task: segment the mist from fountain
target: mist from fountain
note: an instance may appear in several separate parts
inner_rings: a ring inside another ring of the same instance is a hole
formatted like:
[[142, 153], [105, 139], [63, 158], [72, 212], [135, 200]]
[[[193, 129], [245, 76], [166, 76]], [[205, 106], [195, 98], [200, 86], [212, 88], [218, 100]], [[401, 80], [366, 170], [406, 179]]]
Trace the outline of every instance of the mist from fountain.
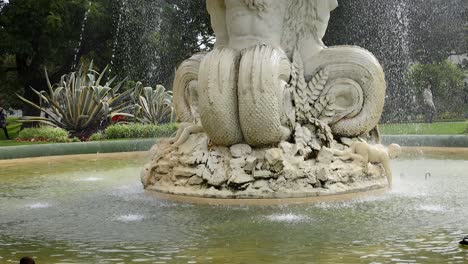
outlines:
[[160, 20], [161, 4], [157, 1], [132, 1], [122, 0], [119, 4], [118, 15], [116, 15], [116, 31], [114, 38], [110, 67], [112, 71], [118, 69], [124, 72], [116, 72], [116, 74], [120, 74], [124, 76], [128, 76], [130, 80], [142, 82], [149, 85], [154, 85], [156, 82], [154, 78], [154, 74], [160, 64], [159, 50], [157, 45], [159, 29], [161, 21]]
[[[464, 15], [467, 11], [466, 1], [460, 0], [445, 1], [441, 0], [418, 0], [408, 1], [402, 0], [384, 1], [362, 0], [354, 0], [350, 1], [340, 1], [340, 6], [334, 13], [324, 42], [328, 45], [335, 45], [352, 44], [361, 46], [371, 51], [378, 58], [385, 70], [387, 83], [387, 99], [382, 121], [407, 121], [414, 118], [420, 110], [415, 105], [416, 98], [421, 95], [415, 93], [406, 78], [410, 66], [415, 62], [428, 63], [446, 58], [465, 41], [463, 34], [456, 34], [457, 30], [461, 29], [466, 20]], [[433, 34], [432, 30], [437, 30], [437, 34]]]
[[75, 70], [78, 63], [78, 56], [81, 49], [83, 39], [83, 35], [85, 31], [86, 25], [88, 19], [88, 15], [91, 10], [92, 4], [92, 3], [90, 0], [88, 4], [88, 8], [85, 12], [82, 24], [81, 23], [81, 28], [79, 40], [77, 47], [75, 48], [75, 52], [73, 61], [71, 69], [71, 71], [74, 71]]

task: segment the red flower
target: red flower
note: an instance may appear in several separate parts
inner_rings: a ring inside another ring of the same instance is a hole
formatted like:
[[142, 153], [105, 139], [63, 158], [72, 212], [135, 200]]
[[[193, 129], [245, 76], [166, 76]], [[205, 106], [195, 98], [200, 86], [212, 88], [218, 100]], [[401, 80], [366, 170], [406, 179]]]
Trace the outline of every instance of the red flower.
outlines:
[[126, 116], [122, 115], [116, 115], [111, 118], [112, 123], [116, 123], [121, 121], [125, 121], [126, 120]]

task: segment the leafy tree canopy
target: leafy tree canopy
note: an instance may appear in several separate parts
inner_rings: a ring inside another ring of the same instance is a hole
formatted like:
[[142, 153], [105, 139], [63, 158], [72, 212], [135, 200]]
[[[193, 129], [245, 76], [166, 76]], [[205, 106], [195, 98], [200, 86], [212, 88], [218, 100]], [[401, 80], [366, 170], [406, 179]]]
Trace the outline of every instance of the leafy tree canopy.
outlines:
[[122, 2], [120, 12], [121, 16], [119, 23], [119, 35], [116, 44], [114, 68], [121, 75], [128, 75], [131, 80], [141, 81], [146, 85], [153, 86], [157, 84], [161, 84], [170, 89], [172, 85], [172, 81], [176, 67], [185, 59], [189, 58], [194, 53], [210, 49], [213, 45], [214, 34], [210, 26], [210, 19], [206, 9], [206, 0], [133, 0]]
[[[84, 53], [93, 53], [99, 56], [93, 56], [97, 64], [107, 61], [104, 57], [109, 55], [104, 51], [111, 35], [104, 32], [112, 32], [112, 20], [107, 10], [111, 8], [111, 0], [94, 0], [90, 2], [86, 0], [11, 0], [7, 2], [4, 1], [0, 12], [0, 65], [0, 79], [2, 96], [9, 95], [10, 104], [15, 104], [11, 95], [16, 92], [24, 95], [28, 100], [35, 100], [31, 87], [37, 90], [44, 90], [46, 86], [44, 75], [44, 70], [46, 66], [54, 83], [61, 75], [69, 71], [74, 63], [76, 51], [79, 47], [81, 29], [85, 14], [89, 8], [89, 26], [87, 30], [96, 34], [86, 38], [79, 55], [87, 55]], [[25, 106], [26, 115], [35, 115], [38, 111]]]

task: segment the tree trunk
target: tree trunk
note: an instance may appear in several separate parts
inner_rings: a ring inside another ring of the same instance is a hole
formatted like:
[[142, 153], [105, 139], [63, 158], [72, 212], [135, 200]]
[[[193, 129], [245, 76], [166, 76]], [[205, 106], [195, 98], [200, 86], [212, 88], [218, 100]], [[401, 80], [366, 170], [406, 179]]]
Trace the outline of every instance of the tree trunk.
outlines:
[[[23, 96], [28, 100], [38, 105], [40, 104], [39, 96], [33, 92], [31, 88], [41, 91], [46, 89], [46, 84], [45, 79], [42, 73], [41, 67], [41, 63], [37, 60], [33, 60], [29, 55], [25, 54], [16, 54], [16, 61], [18, 74], [22, 82], [24, 88], [24, 92]], [[24, 102], [23, 107], [23, 116], [39, 116], [41, 113], [41, 111], [30, 105]], [[23, 125], [27, 127], [31, 126], [35, 126], [37, 124], [26, 123]]]

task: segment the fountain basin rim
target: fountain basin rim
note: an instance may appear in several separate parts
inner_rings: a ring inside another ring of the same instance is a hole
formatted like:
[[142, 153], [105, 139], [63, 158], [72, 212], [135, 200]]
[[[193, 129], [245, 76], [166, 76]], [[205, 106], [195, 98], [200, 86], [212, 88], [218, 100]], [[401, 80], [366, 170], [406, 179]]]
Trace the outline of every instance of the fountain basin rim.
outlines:
[[17, 159], [41, 157], [46, 157], [87, 154], [106, 153], [114, 153], [137, 152], [150, 150], [152, 146], [158, 142], [162, 138], [150, 138], [148, 139], [116, 140], [104, 141], [79, 142], [67, 143], [53, 143], [33, 145], [25, 145], [0, 147], [0, 160]]
[[0, 159], [0, 166], [9, 166], [25, 164], [31, 165], [32, 164], [38, 164], [60, 162], [74, 162], [78, 160], [99, 160], [108, 159], [112, 160], [133, 159], [137, 159], [148, 160], [148, 151], [133, 151], [131, 152], [102, 153], [83, 154], [65, 155], [49, 156], [33, 157], [29, 157], [13, 159]]
[[388, 186], [369, 190], [355, 190], [339, 193], [306, 197], [282, 198], [219, 198], [209, 197], [191, 196], [158, 191], [159, 190], [146, 190], [147, 194], [156, 198], [180, 203], [185, 203], [197, 205], [213, 205], [238, 206], [242, 205], [247, 206], [264, 206], [287, 205], [315, 204], [317, 203], [332, 202], [347, 201], [375, 196], [380, 196], [386, 194], [389, 190]]
[[[72, 161], [77, 158], [90, 159], [95, 159], [97, 158], [102, 159], [107, 158], [130, 157], [138, 157], [144, 159], [148, 159], [148, 150], [142, 150], [138, 151], [123, 152], [103, 153], [74, 154], [70, 155], [56, 155], [48, 156], [32, 157], [28, 157], [9, 159], [0, 159], [0, 165], [9, 164], [27, 163], [34, 162], [39, 162], [65, 161], [69, 160]], [[407, 147], [403, 146], [402, 150], [404, 154], [449, 154], [462, 155], [468, 157], [468, 148], [437, 147]]]
[[403, 146], [401, 151], [405, 154], [443, 154], [450, 155], [448, 154], [457, 155], [466, 155], [467, 159], [468, 157], [468, 148], [450, 147], [421, 147]]
[[387, 145], [393, 143], [408, 147], [429, 147], [452, 148], [468, 148], [468, 135], [463, 135], [383, 135], [382, 138], [384, 144]]
[[[135, 139], [124, 140], [108, 141], [79, 142], [73, 143], [55, 143], [35, 145], [30, 145], [10, 146], [0, 147], [0, 160], [11, 160], [28, 158], [61, 156], [70, 155], [80, 155], [89, 154], [93, 155], [97, 153], [119, 153], [134, 152], [149, 151], [153, 145], [164, 137], [159, 138]], [[418, 148], [447, 149], [457, 149], [461, 152], [468, 153], [468, 135], [437, 136], [423, 135], [383, 135], [384, 144], [397, 143], [404, 147]], [[438, 144], [430, 144], [436, 142]]]

